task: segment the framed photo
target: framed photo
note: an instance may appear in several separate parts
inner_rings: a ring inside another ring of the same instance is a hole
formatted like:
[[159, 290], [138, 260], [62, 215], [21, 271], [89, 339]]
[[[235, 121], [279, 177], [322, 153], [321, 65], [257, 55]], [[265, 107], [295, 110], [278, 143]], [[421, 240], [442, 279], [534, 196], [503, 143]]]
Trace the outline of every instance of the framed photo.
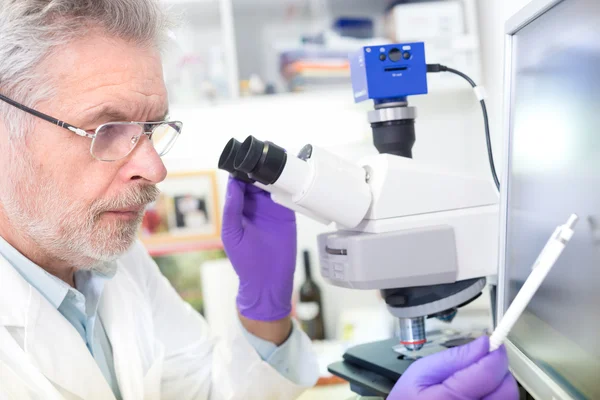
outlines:
[[140, 233], [142, 240], [149, 250], [153, 248], [180, 247], [218, 241], [220, 236], [221, 223], [216, 174], [214, 170], [203, 171], [185, 172], [169, 174], [163, 183], [158, 185], [161, 193], [156, 201], [147, 207], [141, 227]]

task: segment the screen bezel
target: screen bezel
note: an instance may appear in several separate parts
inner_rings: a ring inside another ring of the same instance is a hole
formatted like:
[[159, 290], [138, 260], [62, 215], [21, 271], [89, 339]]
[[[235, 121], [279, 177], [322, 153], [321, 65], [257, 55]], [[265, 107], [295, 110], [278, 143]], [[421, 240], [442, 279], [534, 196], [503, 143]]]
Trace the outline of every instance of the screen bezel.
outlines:
[[[504, 101], [503, 136], [504, 146], [500, 198], [500, 223], [498, 285], [496, 298], [497, 314], [496, 322], [501, 319], [507, 307], [507, 290], [508, 286], [506, 268], [506, 250], [508, 206], [508, 186], [511, 169], [511, 156], [510, 151], [511, 145], [512, 111], [513, 103], [511, 98], [513, 86], [512, 77], [512, 68], [514, 64], [513, 52], [516, 40], [515, 36], [519, 31], [557, 5], [567, 0], [533, 0], [508, 20], [505, 25]], [[527, 391], [536, 399], [574, 399], [507, 338], [505, 342], [510, 362], [510, 368], [514, 376]]]

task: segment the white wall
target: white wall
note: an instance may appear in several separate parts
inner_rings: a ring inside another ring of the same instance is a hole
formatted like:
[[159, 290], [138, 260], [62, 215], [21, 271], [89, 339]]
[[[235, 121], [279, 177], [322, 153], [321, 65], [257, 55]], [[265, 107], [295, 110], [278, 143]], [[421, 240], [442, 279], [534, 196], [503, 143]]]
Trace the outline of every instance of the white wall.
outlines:
[[[503, 78], [504, 58], [504, 27], [506, 20], [531, 1], [529, 0], [480, 0], [479, 5], [480, 35], [482, 51], [482, 59], [484, 74], [484, 82], [488, 96], [487, 100], [490, 115], [491, 133], [495, 160], [498, 166], [502, 158], [503, 146], [502, 137]], [[498, 173], [502, 171], [497, 167]]]

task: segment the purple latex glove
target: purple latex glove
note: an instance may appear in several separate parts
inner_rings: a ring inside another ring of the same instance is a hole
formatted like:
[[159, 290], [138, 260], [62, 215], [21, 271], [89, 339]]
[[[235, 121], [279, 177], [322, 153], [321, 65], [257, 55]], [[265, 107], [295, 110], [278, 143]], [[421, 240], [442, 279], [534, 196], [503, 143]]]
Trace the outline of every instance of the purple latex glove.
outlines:
[[287, 317], [291, 311], [291, 299], [293, 287], [293, 279], [296, 261], [297, 239], [295, 213], [273, 202], [269, 193], [251, 185], [229, 177], [223, 220], [222, 239], [225, 250], [239, 278], [240, 284], [236, 302], [239, 311], [246, 318], [263, 321], [274, 321]]
[[508, 370], [508, 360], [505, 347], [501, 346], [498, 350], [489, 353], [489, 339], [486, 335], [468, 344], [454, 348], [422, 358], [411, 365], [401, 377], [390, 394], [388, 400], [435, 400], [439, 399], [450, 400], [518, 400], [519, 396], [516, 381]]

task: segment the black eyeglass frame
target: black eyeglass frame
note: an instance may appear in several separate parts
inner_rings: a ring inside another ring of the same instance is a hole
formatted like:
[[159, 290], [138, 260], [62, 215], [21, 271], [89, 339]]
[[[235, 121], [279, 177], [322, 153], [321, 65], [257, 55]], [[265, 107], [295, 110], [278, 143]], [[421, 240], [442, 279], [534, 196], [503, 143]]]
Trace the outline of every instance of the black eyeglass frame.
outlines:
[[[91, 134], [82, 129], [24, 105], [13, 100], [1, 94], [0, 95], [0, 100], [5, 102], [25, 112], [44, 120], [57, 126], [65, 129], [80, 136], [92, 139], [96, 139], [98, 130], [109, 124], [113, 125], [124, 124], [136, 124], [142, 126], [143, 129], [142, 134], [146, 135], [150, 140], [154, 130], [147, 130], [152, 126], [167, 124], [176, 130], [177, 134], [164, 150], [159, 156], [162, 156], [168, 152], [172, 147], [174, 143], [181, 133], [183, 125], [182, 121], [137, 122], [135, 121], [123, 122], [112, 122], [100, 125], [96, 130], [96, 133]], [[113, 161], [117, 161], [128, 156], [133, 150], [139, 141], [139, 139], [125, 156], [115, 160], [106, 160], [97, 158], [92, 152], [93, 142], [90, 148], [90, 152], [93, 157], [99, 160], [108, 162]]]

